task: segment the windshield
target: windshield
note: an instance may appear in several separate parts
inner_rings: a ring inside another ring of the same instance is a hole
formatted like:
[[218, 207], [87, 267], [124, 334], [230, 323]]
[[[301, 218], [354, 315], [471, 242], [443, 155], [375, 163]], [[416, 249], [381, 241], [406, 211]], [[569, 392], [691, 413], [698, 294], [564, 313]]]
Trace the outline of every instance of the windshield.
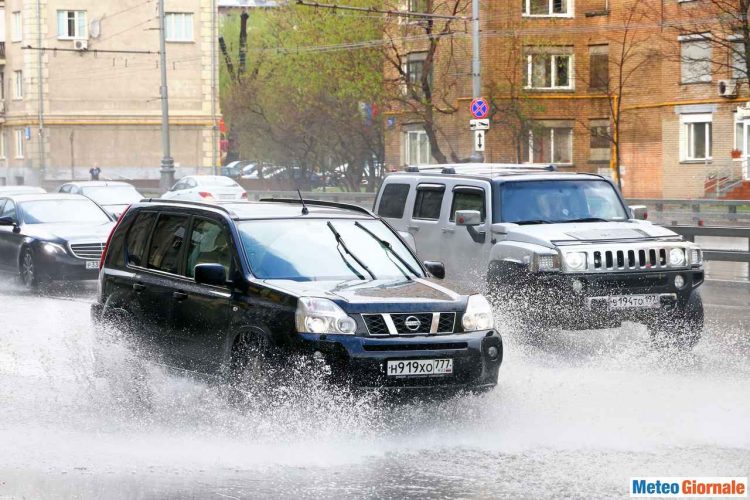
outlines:
[[603, 180], [542, 180], [538, 181], [529, 181], [507, 182], [500, 184], [495, 191], [495, 210], [501, 212], [494, 215], [495, 220], [514, 223], [553, 223], [578, 221], [583, 222], [622, 220], [628, 219], [627, 213], [612, 185]]
[[23, 211], [23, 222], [26, 224], [59, 223], [67, 222], [74, 223], [103, 223], [110, 222], [109, 218], [102, 209], [90, 200], [84, 198], [82, 199], [73, 199], [63, 200], [59, 199], [31, 201], [21, 203], [20, 205]]
[[208, 176], [204, 177], [200, 177], [196, 179], [200, 185], [207, 186], [230, 187], [239, 186], [236, 182], [230, 178], [221, 176]]
[[[329, 220], [317, 219], [291, 220], [267, 220], [242, 222], [238, 224], [244, 248], [254, 275], [262, 279], [285, 279], [299, 281], [352, 280], [365, 278], [388, 279], [403, 278], [411, 273], [408, 268], [380, 244], [373, 234], [389, 243], [394, 251], [416, 272], [418, 277], [424, 277], [421, 267], [411, 253], [391, 230], [379, 220], [354, 220], [348, 219], [330, 220], [336, 232], [335, 234], [328, 225]], [[337, 242], [337, 232], [346, 249]], [[367, 270], [360, 264], [365, 263]], [[362, 229], [367, 228], [372, 234]]]
[[83, 194], [100, 204], [121, 204], [125, 205], [140, 201], [143, 197], [140, 193], [131, 186], [109, 186], [107, 187], [86, 187], [82, 189]]

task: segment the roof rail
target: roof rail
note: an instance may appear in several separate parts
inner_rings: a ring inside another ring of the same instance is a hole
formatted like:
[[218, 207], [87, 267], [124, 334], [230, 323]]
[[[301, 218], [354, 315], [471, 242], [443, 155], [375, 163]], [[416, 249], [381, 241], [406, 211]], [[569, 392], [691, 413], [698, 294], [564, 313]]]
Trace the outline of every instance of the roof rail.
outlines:
[[180, 200], [157, 198], [145, 198], [139, 201], [145, 203], [165, 203], [169, 204], [192, 205], [200, 207], [213, 208], [217, 209], [226, 213], [232, 216], [236, 214], [227, 208], [220, 205], [221, 204], [203, 202], [188, 200]]
[[261, 198], [259, 202], [271, 202], [293, 204], [302, 204], [303, 200], [306, 205], [331, 207], [351, 210], [366, 214], [376, 218], [375, 214], [368, 209], [356, 205], [338, 202], [319, 200], [315, 200], [295, 198]]
[[461, 163], [457, 164], [448, 164], [417, 166], [407, 166], [404, 171], [413, 173], [422, 172], [432, 172], [439, 171], [444, 174], [467, 173], [480, 171], [485, 172], [513, 170], [530, 171], [556, 171], [557, 169], [554, 164], [538, 164], [540, 163], [518, 164], [484, 163]]

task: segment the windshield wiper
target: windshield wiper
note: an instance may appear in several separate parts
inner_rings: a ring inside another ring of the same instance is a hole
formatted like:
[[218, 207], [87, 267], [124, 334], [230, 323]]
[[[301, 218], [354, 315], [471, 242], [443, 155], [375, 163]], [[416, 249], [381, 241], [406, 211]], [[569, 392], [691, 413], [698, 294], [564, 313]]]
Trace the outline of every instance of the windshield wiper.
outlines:
[[[355, 255], [349, 249], [346, 245], [339, 232], [335, 228], [332, 222], [328, 221], [327, 225], [331, 231], [333, 233], [338, 244], [344, 251], [354, 259], [354, 261], [372, 277], [372, 279], [377, 279], [372, 271]], [[363, 275], [355, 270], [344, 257], [342, 253], [342, 258], [350, 269], [361, 279], [363, 280], [365, 279]]]
[[568, 223], [589, 222], [610, 222], [610, 220], [602, 218], [594, 217], [584, 217], [586, 218], [582, 218], [560, 221], [558, 222], [563, 223]]
[[[409, 263], [394, 250], [389, 242], [381, 238], [358, 221], [354, 224], [364, 231], [379, 243], [382, 248], [392, 255], [411, 273], [418, 278], [419, 275]], [[412, 279], [411, 278], [399, 268], [406, 278]]]
[[534, 219], [532, 220], [516, 221], [512, 223], [514, 223], [520, 225], [525, 225], [544, 224], [550, 224], [553, 222], [551, 221], [539, 219]]

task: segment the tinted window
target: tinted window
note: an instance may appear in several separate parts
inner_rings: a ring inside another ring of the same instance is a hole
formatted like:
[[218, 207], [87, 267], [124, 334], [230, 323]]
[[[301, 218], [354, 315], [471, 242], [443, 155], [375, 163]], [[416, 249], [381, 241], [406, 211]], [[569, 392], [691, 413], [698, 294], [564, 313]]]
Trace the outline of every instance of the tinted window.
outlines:
[[5, 204], [1, 213], [0, 212], [0, 217], [9, 217], [15, 220], [16, 218], [16, 209], [15, 204], [12, 200], [7, 200], [6, 204]]
[[407, 184], [387, 184], [382, 193], [378, 210], [378, 214], [383, 217], [390, 218], [402, 218], [410, 186]]
[[186, 235], [188, 218], [185, 216], [162, 214], [158, 219], [151, 239], [148, 260], [148, 268], [175, 274], [179, 271], [179, 262], [181, 251], [184, 245], [184, 239]]
[[439, 220], [441, 209], [445, 188], [444, 186], [418, 186], [416, 196], [413, 213], [413, 218], [418, 219]]
[[60, 191], [62, 193], [69, 193], [71, 188], [71, 185], [66, 185], [68, 184], [61, 186]]
[[227, 232], [218, 222], [200, 219], [195, 219], [193, 224], [188, 252], [186, 275], [190, 277], [194, 277], [194, 269], [197, 264], [222, 264], [229, 275], [230, 260], [231, 258], [230, 247], [230, 240]]
[[78, 199], [61, 199], [26, 201], [21, 204], [23, 211], [23, 219], [26, 224], [57, 223], [106, 223], [112, 221], [109, 217], [102, 209], [89, 199], [85, 198]]
[[476, 210], [480, 212], [481, 216], [481, 221], [484, 222], [486, 217], [486, 207], [484, 190], [467, 188], [455, 188], [453, 195], [453, 200], [450, 215], [450, 221], [455, 221], [455, 212], [461, 210]]
[[6, 200], [2, 199], [1, 201], [0, 199], [0, 216], [2, 216], [3, 208], [5, 204]]
[[142, 265], [149, 236], [154, 222], [156, 218], [156, 214], [152, 212], [139, 212], [128, 233], [126, 246], [127, 252], [127, 260], [128, 264], [138, 266]]

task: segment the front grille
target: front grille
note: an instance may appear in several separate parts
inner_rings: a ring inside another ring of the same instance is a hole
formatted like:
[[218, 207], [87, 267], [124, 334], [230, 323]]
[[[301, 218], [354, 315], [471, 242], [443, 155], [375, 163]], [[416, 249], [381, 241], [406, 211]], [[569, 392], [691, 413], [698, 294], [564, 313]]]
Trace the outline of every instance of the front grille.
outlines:
[[581, 252], [586, 254], [587, 260], [586, 269], [576, 272], [623, 272], [642, 271], [665, 270], [670, 268], [668, 260], [669, 253], [672, 248], [682, 248], [678, 246], [668, 247], [642, 245], [621, 247], [614, 245], [608, 245], [603, 248], [594, 249], [578, 247], [574, 248], [568, 247], [563, 250], [564, 254]]
[[363, 318], [368, 331], [371, 336], [408, 335], [447, 334], [454, 332], [456, 316], [456, 312], [442, 313], [408, 313], [386, 314], [364, 314]]
[[74, 256], [81, 259], [92, 260], [99, 260], [102, 255], [104, 247], [104, 243], [89, 243], [85, 244], [70, 244], [70, 249]]

